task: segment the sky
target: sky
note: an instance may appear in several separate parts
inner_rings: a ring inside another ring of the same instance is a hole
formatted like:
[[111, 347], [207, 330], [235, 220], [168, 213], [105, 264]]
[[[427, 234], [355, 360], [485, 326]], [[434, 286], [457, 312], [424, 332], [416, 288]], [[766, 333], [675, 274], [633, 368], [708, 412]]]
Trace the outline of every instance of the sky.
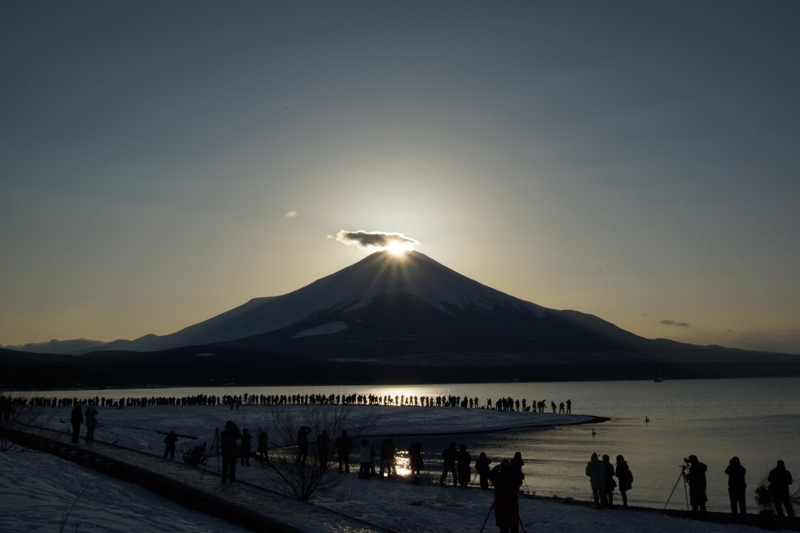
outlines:
[[793, 1], [582, 1], [560, 2], [206, 1], [66, 2], [9, 0], [0, 7], [0, 345], [82, 338], [109, 340], [171, 333], [259, 297], [286, 294], [359, 261], [370, 252], [336, 240], [340, 232], [392, 232], [411, 239], [419, 252], [483, 284], [546, 307], [588, 312], [644, 337], [800, 354], [800, 61], [800, 4]]

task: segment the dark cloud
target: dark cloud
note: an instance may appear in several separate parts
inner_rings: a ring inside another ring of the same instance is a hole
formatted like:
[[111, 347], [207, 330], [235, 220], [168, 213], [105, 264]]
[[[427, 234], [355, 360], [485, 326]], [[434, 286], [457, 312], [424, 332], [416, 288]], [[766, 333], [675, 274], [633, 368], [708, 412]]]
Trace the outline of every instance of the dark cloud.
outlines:
[[393, 245], [401, 245], [410, 249], [419, 245], [419, 242], [413, 238], [407, 237], [400, 233], [374, 232], [357, 231], [353, 232], [344, 230], [340, 230], [336, 236], [336, 240], [348, 246], [357, 246], [363, 249], [383, 249]]
[[673, 320], [665, 319], [666, 320], [661, 320], [659, 323], [664, 325], [680, 327], [690, 327], [690, 324], [686, 322], [681, 322]]

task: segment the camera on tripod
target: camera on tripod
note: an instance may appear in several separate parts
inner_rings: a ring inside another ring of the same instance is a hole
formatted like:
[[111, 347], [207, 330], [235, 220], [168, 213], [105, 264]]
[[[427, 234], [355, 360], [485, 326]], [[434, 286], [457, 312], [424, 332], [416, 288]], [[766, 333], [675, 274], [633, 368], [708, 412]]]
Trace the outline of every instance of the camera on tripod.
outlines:
[[687, 470], [689, 470], [691, 467], [691, 462], [686, 458], [683, 459], [684, 463], [684, 464], [681, 465], [681, 471], [684, 472]]

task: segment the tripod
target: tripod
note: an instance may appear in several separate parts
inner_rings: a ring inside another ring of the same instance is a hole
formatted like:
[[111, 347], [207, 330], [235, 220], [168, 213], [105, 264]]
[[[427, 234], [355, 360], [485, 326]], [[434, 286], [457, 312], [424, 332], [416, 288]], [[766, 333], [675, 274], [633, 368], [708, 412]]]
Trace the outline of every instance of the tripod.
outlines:
[[664, 508], [665, 510], [679, 482], [683, 480], [687, 511], [689, 510], [689, 506], [686, 477], [685, 476], [685, 466], [681, 466], [681, 471], [677, 480], [665, 504]]
[[480, 530], [480, 533], [483, 533], [483, 531], [485, 527], [489, 517], [494, 507], [494, 501], [490, 507], [489, 511]]
[[[479, 533], [483, 533], [484, 530], [489, 517], [494, 507], [494, 502], [493, 502], [489, 510], [482, 526]], [[518, 515], [518, 521], [523, 533], [527, 533], [527, 532], [522, 521], [520, 517]]]
[[220, 431], [218, 427], [215, 432], [215, 435], [205, 461], [203, 469], [201, 473], [201, 479], [202, 479], [206, 471], [208, 465], [208, 461], [216, 449], [217, 465], [217, 473], [220, 469], [219, 461], [220, 447]]

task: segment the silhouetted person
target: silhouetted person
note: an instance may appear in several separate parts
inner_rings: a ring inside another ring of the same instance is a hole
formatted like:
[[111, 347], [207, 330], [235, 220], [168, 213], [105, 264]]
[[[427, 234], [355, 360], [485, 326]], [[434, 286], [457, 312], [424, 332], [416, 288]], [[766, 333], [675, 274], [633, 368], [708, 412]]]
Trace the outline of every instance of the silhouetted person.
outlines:
[[689, 471], [685, 474], [685, 478], [689, 486], [690, 503], [694, 514], [700, 513], [702, 517], [706, 515], [706, 505], [707, 500], [706, 491], [706, 476], [707, 466], [699, 461], [696, 455], [690, 455], [687, 461], [690, 466]]
[[424, 465], [421, 449], [421, 444], [418, 442], [413, 442], [409, 448], [409, 461], [411, 473], [415, 475], [420, 475]]
[[176, 449], [176, 445], [178, 438], [174, 430], [164, 437], [165, 448], [163, 458], [169, 458], [169, 460], [174, 460]]
[[71, 412], [72, 438], [72, 443], [79, 443], [79, 437], [80, 429], [84, 419], [81, 405], [78, 403], [76, 403]]
[[488, 476], [490, 472], [490, 468], [491, 460], [487, 456], [485, 452], [481, 452], [481, 453], [478, 459], [475, 463], [475, 468], [478, 474], [480, 487], [483, 490], [489, 490], [489, 481]]
[[522, 471], [522, 468], [525, 464], [521, 456], [521, 452], [516, 452], [510, 462], [511, 465], [517, 475], [522, 482], [526, 478]]
[[471, 470], [471, 456], [467, 451], [466, 447], [463, 443], [459, 449], [456, 460], [457, 462], [457, 468], [459, 484], [462, 488], [466, 488], [470, 478]]
[[742, 519], [746, 517], [746, 484], [745, 479], [746, 469], [742, 466], [738, 457], [735, 456], [730, 459], [729, 463], [724, 472], [728, 477], [728, 490], [731, 507], [731, 512], [734, 518], [736, 518], [738, 509]]
[[453, 479], [453, 486], [457, 486], [458, 474], [457, 476], [456, 463], [458, 452], [456, 448], [456, 442], [451, 442], [448, 448], [447, 448], [442, 452], [443, 464], [443, 470], [440, 479], [440, 484], [444, 485], [446, 481], [448, 473], [452, 473]]
[[250, 466], [249, 460], [252, 447], [252, 436], [247, 428], [243, 428], [241, 436], [241, 466]]
[[298, 429], [297, 437], [298, 455], [295, 462], [298, 465], [305, 466], [309, 449], [309, 445], [308, 436], [311, 431], [311, 429], [303, 425]]
[[385, 469], [388, 477], [392, 478], [396, 477], [395, 456], [397, 449], [390, 436], [384, 439], [380, 448], [381, 461], [380, 463], [379, 478], [382, 478]]
[[5, 421], [9, 421], [12, 413], [14, 409], [13, 403], [10, 397], [0, 394], [0, 414]]
[[352, 442], [348, 435], [347, 431], [343, 430], [340, 437], [336, 441], [336, 445], [339, 463], [339, 472], [349, 473], [349, 457], [352, 451]]
[[627, 463], [621, 454], [616, 457], [616, 474], [618, 481], [618, 486], [624, 508], [627, 507], [627, 491], [632, 488], [633, 476]]
[[791, 502], [789, 488], [793, 481], [791, 474], [786, 468], [783, 460], [778, 460], [775, 468], [771, 470], [768, 476], [768, 481], [770, 484], [768, 488], [769, 493], [773, 500], [779, 521], [784, 521], [784, 513], [782, 507], [784, 507], [789, 518], [794, 518], [795, 514]]
[[360, 466], [358, 475], [359, 479], [370, 479], [373, 460], [372, 455], [372, 450], [369, 442], [366, 438], [362, 438], [360, 445]]
[[258, 437], [257, 452], [259, 456], [262, 465], [269, 462], [268, 449], [268, 435], [266, 431], [260, 432]]
[[605, 485], [605, 466], [599, 459], [597, 454], [593, 453], [590, 460], [587, 464], [585, 473], [590, 479], [594, 503], [596, 508], [604, 508], [605, 504], [605, 499], [602, 497]]
[[317, 439], [317, 451], [320, 465], [322, 468], [326, 468], [328, 464], [329, 460], [330, 438], [327, 431], [324, 429]]
[[184, 454], [183, 458], [185, 463], [195, 466], [204, 462], [205, 462], [205, 458], [206, 442], [201, 443], [203, 444], [194, 447], [188, 452]]
[[605, 504], [609, 507], [613, 507], [613, 499], [614, 489], [616, 486], [616, 481], [614, 480], [615, 472], [613, 465], [610, 462], [610, 457], [605, 453], [602, 457], [605, 475], [604, 484], [603, 495], [605, 499]]
[[237, 443], [241, 438], [241, 432], [233, 421], [228, 420], [225, 424], [225, 430], [220, 433], [220, 448], [222, 456], [222, 466], [221, 483], [234, 483], [236, 475]]
[[86, 443], [89, 444], [93, 443], [94, 441], [95, 430], [97, 426], [97, 416], [98, 412], [92, 403], [90, 403], [85, 412], [85, 421], [87, 430], [86, 433]]
[[571, 406], [572, 404], [571, 399], [568, 399], [566, 403], [566, 414], [571, 414]]
[[490, 470], [489, 479], [494, 487], [494, 507], [496, 523], [502, 533], [518, 533], [520, 520], [519, 516], [518, 497], [519, 488], [522, 482], [516, 473], [509, 460], [505, 459], [499, 464]]

